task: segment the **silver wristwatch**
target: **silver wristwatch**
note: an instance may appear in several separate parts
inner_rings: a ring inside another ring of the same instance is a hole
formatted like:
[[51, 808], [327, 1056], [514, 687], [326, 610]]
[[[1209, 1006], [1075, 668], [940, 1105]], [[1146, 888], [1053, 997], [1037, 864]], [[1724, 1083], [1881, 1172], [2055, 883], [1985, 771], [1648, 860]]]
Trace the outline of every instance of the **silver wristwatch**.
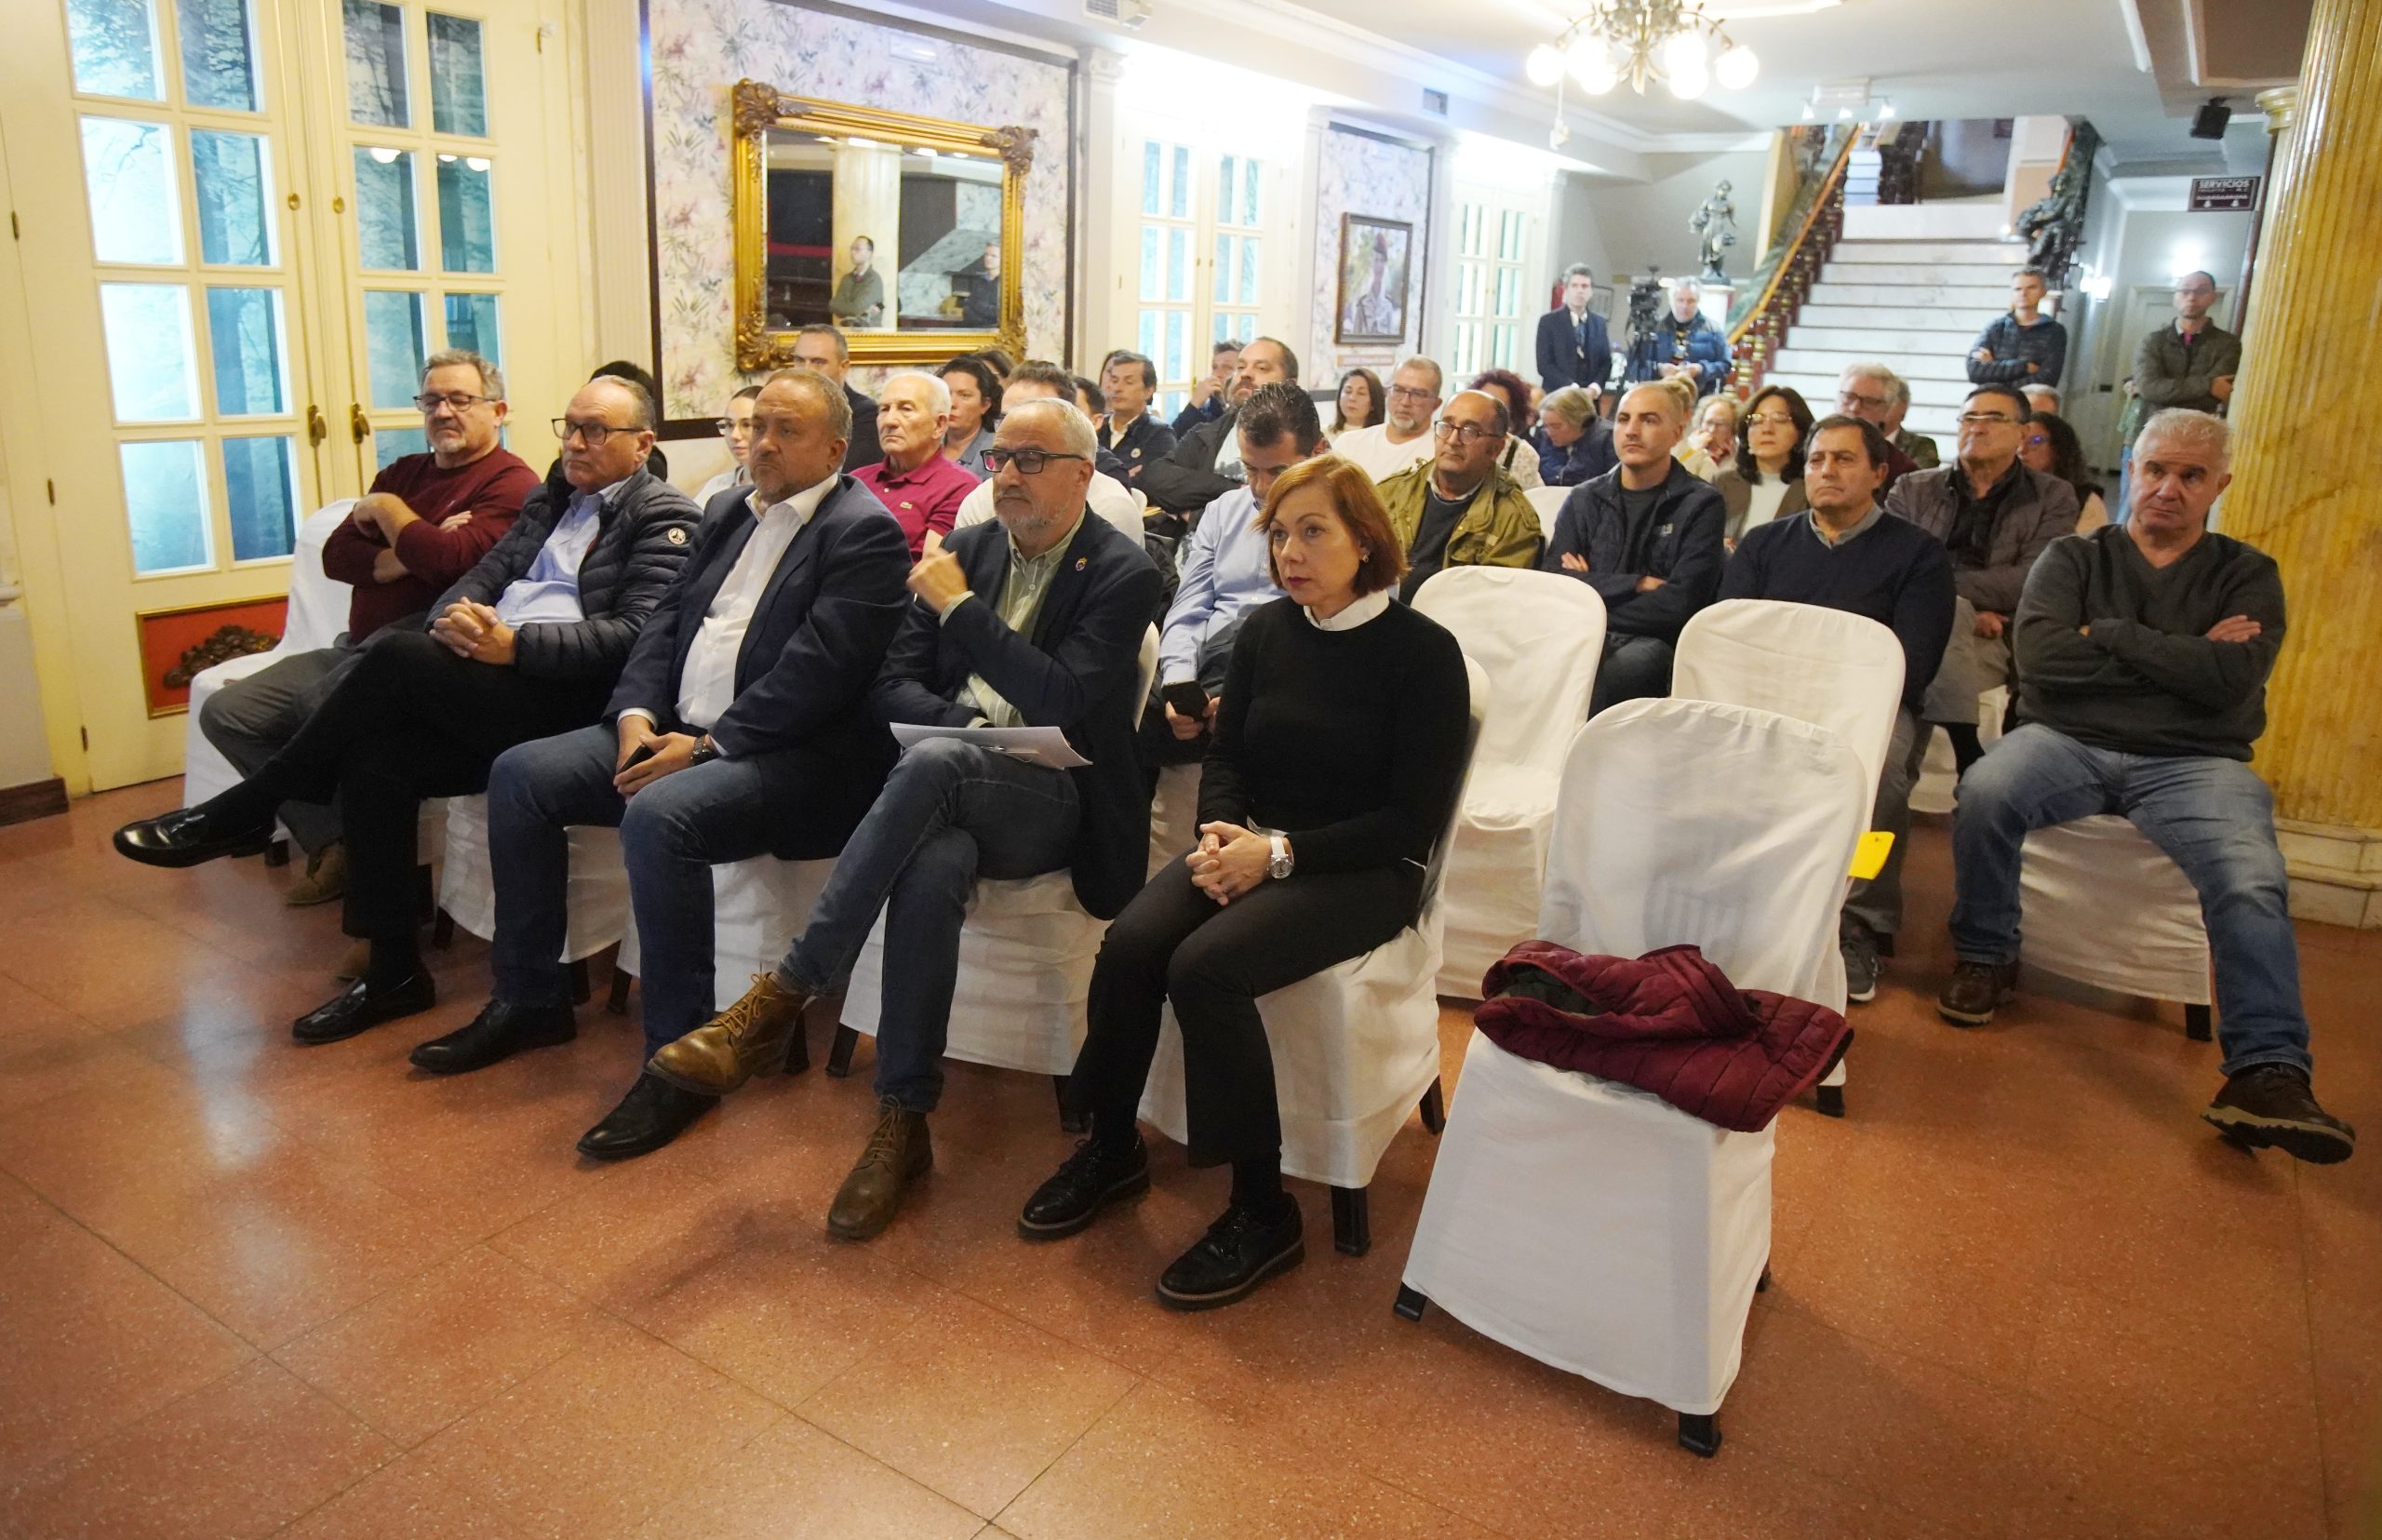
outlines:
[[1278, 832], [1269, 836], [1270, 856], [1267, 867], [1268, 876], [1275, 879], [1285, 879], [1291, 875], [1295, 864], [1286, 837]]

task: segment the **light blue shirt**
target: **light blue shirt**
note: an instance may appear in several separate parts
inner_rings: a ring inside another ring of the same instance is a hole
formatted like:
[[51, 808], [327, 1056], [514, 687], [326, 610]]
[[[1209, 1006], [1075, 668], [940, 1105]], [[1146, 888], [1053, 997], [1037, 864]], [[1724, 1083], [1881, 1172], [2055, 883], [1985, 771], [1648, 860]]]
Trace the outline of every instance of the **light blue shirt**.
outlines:
[[579, 571], [599, 531], [602, 508], [613, 502], [623, 480], [595, 493], [575, 492], [563, 517], [555, 524], [525, 574], [506, 585], [494, 607], [502, 623], [516, 629], [525, 624], [578, 623], [585, 619], [580, 595]]
[[1197, 679], [1200, 649], [1209, 636], [1257, 607], [1282, 596], [1271, 574], [1266, 531], [1255, 528], [1259, 511], [1255, 495], [1244, 486], [1224, 494], [1211, 502], [1181, 549], [1178, 591], [1165, 621], [1160, 646], [1160, 683], [1181, 683]]

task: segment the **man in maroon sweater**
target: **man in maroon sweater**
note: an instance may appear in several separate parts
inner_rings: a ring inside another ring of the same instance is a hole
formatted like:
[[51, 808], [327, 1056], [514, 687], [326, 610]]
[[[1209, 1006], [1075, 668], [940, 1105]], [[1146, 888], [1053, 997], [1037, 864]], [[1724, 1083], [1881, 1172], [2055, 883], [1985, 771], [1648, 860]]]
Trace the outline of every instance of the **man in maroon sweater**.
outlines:
[[[509, 528], [539, 477], [498, 441], [508, 410], [501, 371], [476, 354], [457, 350], [435, 354], [427, 362], [417, 404], [422, 408], [430, 452], [401, 457], [384, 467], [350, 516], [327, 540], [322, 556], [325, 574], [353, 585], [348, 630], [331, 647], [291, 655], [214, 693], [201, 711], [201, 730], [244, 778], [253, 773], [304, 723], [368, 638], [395, 622], [420, 619], [436, 597], [469, 570]], [[281, 809], [281, 821], [308, 856], [307, 875], [287, 896], [292, 905], [323, 903], [342, 895], [346, 868], [337, 811], [325, 805], [291, 803]]]

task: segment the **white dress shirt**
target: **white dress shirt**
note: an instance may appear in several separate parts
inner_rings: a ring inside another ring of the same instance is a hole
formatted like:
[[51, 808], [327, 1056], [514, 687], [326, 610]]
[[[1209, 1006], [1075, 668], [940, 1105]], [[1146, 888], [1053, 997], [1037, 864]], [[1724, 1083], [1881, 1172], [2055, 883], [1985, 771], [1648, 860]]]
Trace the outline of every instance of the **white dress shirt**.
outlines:
[[1312, 608], [1304, 608], [1303, 611], [1312, 625], [1325, 631], [1345, 631], [1354, 629], [1378, 617], [1388, 609], [1394, 595], [1390, 589], [1381, 589], [1356, 598], [1332, 616], [1326, 618], [1318, 616]]
[[[1133, 492], [1113, 477], [1095, 472], [1085, 497], [1091, 511], [1139, 544], [1144, 535], [1142, 508]], [[970, 492], [961, 503], [955, 519], [955, 531], [995, 518], [995, 486], [989, 478]]]
[[1389, 441], [1385, 423], [1344, 432], [1332, 440], [1332, 452], [1356, 464], [1377, 484], [1434, 456], [1434, 436], [1428, 426], [1417, 436], [1399, 444]]

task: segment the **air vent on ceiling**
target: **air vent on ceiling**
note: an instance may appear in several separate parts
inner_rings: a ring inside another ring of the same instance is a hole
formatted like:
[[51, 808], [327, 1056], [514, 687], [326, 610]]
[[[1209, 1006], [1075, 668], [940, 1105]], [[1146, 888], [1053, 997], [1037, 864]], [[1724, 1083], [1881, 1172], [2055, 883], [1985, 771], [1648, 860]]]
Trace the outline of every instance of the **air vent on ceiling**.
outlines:
[[1447, 91], [1425, 87], [1422, 92], [1423, 111], [1432, 114], [1444, 117], [1449, 114], [1450, 100]]
[[1121, 26], [1130, 30], [1138, 30], [1151, 17], [1153, 7], [1149, 0], [1083, 0], [1083, 13], [1088, 20]]

